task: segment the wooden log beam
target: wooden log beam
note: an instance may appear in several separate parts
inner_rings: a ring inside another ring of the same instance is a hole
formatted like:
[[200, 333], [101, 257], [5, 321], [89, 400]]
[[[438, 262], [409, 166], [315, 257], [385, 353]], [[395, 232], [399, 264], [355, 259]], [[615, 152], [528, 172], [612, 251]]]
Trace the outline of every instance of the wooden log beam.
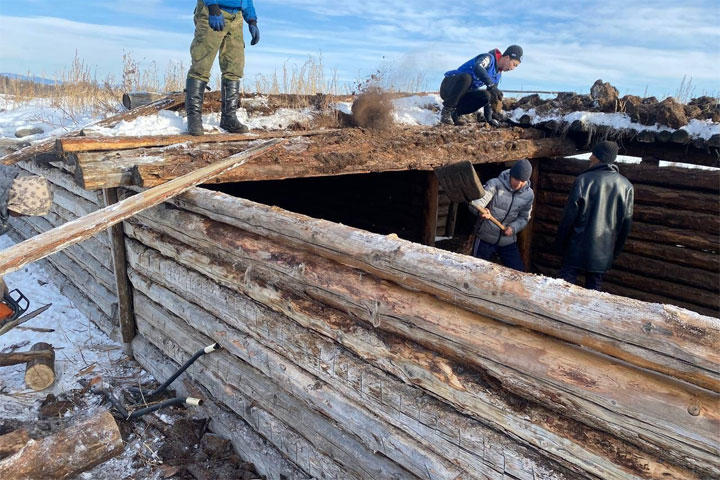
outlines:
[[[715, 469], [710, 453], [718, 448], [710, 432], [717, 427], [720, 416], [716, 394], [643, 371], [574, 346], [455, 307], [430, 295], [408, 290], [311, 253], [282, 246], [234, 228], [175, 210], [154, 209], [138, 217], [171, 236], [202, 250], [207, 250], [230, 257], [239, 270], [258, 271], [286, 289], [311, 296], [332, 307], [349, 312], [379, 329], [403, 336], [429, 348], [489, 372], [509, 390], [587, 424], [597, 426], [631, 442], [641, 441], [646, 448], [669, 449], [691, 456], [702, 468]], [[688, 431], [688, 405], [703, 397], [700, 418], [693, 418], [692, 430]], [[663, 397], [656, 396], [657, 391], [667, 392]], [[552, 282], [542, 279], [546, 289]], [[558, 282], [566, 289], [566, 282]]]
[[25, 429], [19, 429], [0, 436], [0, 459], [13, 454], [22, 449], [30, 440], [29, 432]]
[[[54, 348], [50, 344], [43, 342], [38, 342], [33, 345], [30, 350], [32, 352], [43, 352], [45, 355], [34, 358], [27, 362], [25, 374], [25, 383], [27, 387], [35, 391], [41, 391], [51, 386], [55, 380], [55, 355]], [[45, 354], [50, 351], [50, 355]]]
[[[83, 127], [83, 130], [99, 127], [109, 128], [124, 120], [126, 121], [141, 116], [153, 114], [161, 110], [171, 108], [180, 105], [184, 102], [184, 94], [173, 94], [150, 104], [97, 121]], [[35, 144], [29, 146], [5, 156], [0, 159], [0, 163], [7, 165], [11, 165], [26, 160], [31, 160], [33, 157], [54, 152], [56, 145], [56, 137], [51, 137], [42, 140]], [[74, 131], [64, 135], [67, 137], [76, 137], [82, 135], [83, 131]]]
[[[204, 399], [203, 405], [198, 407], [210, 421], [210, 429], [215, 433], [229, 439], [242, 459], [253, 464], [258, 472], [269, 480], [309, 480], [322, 477], [318, 471], [312, 469], [324, 455], [317, 451], [311, 452], [302, 449], [305, 445], [293, 442], [296, 433], [273, 431], [268, 438], [284, 438], [295, 447], [292, 457], [285, 456], [278, 448], [263, 437], [238, 415], [214, 399], [208, 390], [186, 379], [182, 382], [177, 382], [172, 386], [180, 394]], [[170, 359], [141, 335], [137, 335], [132, 342], [133, 356], [149, 372], [156, 378], [169, 378], [181, 366]], [[302, 470], [313, 471], [313, 478]]]
[[720, 357], [715, 346], [720, 340], [720, 330], [715, 321], [672, 307], [641, 304], [631, 300], [597, 295], [582, 289], [567, 289], [564, 283], [551, 283], [532, 275], [521, 275], [498, 266], [462, 255], [449, 253], [319, 220], [202, 189], [195, 189], [172, 202], [177, 206], [199, 213], [213, 219], [301, 249], [310, 249], [319, 255], [436, 296], [451, 303], [485, 315], [541, 332], [629, 362], [720, 392]]
[[[706, 191], [712, 193], [720, 193], [720, 170], [708, 170], [692, 168], [674, 167], [661, 167], [649, 165], [644, 161], [639, 164], [617, 163], [621, 174], [627, 178], [634, 184], [642, 184], [698, 191]], [[542, 160], [542, 172], [551, 173], [549, 172], [575, 176], [589, 168], [589, 161], [569, 158], [551, 158]]]
[[[663, 478], [668, 475], [692, 478], [690, 472], [676, 471], [615, 438], [564, 419], [536, 405], [524, 405], [521, 415], [514, 407], [518, 402], [495, 391], [466, 369], [419, 346], [388, 335], [380, 335], [341, 312], [248, 278], [243, 279], [233, 267], [173, 241], [144, 228], [127, 225], [131, 235], [151, 243], [164, 254], [195, 267], [202, 275], [134, 242], [130, 242], [134, 267], [154, 283], [137, 285], [156, 301], [160, 301], [206, 335], [221, 336], [226, 347], [233, 352], [247, 343], [235, 335], [235, 329], [244, 332], [321, 378], [361, 404], [365, 404], [389, 423], [406, 431], [467, 470], [492, 478], [505, 473], [522, 479], [532, 473], [543, 478], [553, 478], [549, 472], [541, 473], [544, 461], [534, 456], [532, 449], [537, 448], [547, 456], [573, 470], [573, 478], [587, 474], [604, 478]], [[420, 386], [447, 404], [421, 394], [412, 385]], [[505, 432], [530, 446], [525, 448], [496, 431]], [[638, 468], [630, 467], [619, 458], [634, 458]], [[192, 304], [200, 305], [223, 320], [224, 324]], [[485, 449], [468, 449], [463, 446], [472, 444], [485, 445]], [[336, 346], [336, 342], [349, 349], [363, 361]], [[521, 471], [507, 470], [511, 465], [524, 465]], [[440, 432], [460, 432], [447, 437]], [[560, 466], [552, 466], [553, 471], [561, 471]], [[463, 411], [464, 415], [457, 412], [450, 405]], [[482, 422], [488, 423], [496, 429], [486, 427]]]
[[27, 264], [57, 252], [69, 245], [77, 243], [137, 213], [160, 203], [216, 176], [243, 165], [247, 161], [265, 152], [279, 144], [279, 140], [271, 140], [256, 147], [249, 149], [242, 153], [196, 171], [154, 188], [92, 213], [76, 221], [68, 223], [6, 249], [0, 252], [0, 275], [4, 275], [18, 269]]
[[[122, 339], [125, 347], [126, 353], [130, 353], [131, 346], [130, 344], [135, 334], [136, 329], [133, 306], [132, 293], [128, 278], [124, 234], [122, 224], [118, 223], [108, 228], [108, 235], [110, 240], [112, 255], [112, 262], [114, 277], [114, 289], [117, 296], [118, 306], [118, 315]], [[105, 205], [109, 207], [118, 203], [118, 197], [117, 188], [103, 190]]]
[[86, 200], [93, 203], [98, 207], [102, 207], [102, 196], [95, 192], [89, 191], [82, 188], [77, 185], [73, 176], [57, 168], [50, 166], [39, 166], [32, 162], [22, 162], [16, 165], [21, 169], [35, 175], [43, 176], [54, 185], [57, 185], [70, 192], [81, 197]]
[[425, 245], [434, 246], [437, 231], [438, 215], [438, 180], [436, 175], [432, 172], [428, 172], [426, 177], [425, 186], [425, 193], [423, 207], [423, 223], [420, 238], [421, 242]]
[[143, 136], [93, 137], [58, 138], [56, 144], [56, 152], [63, 154], [96, 151], [113, 151], [151, 147], [162, 147], [183, 144], [190, 145], [235, 142], [246, 142], [279, 138], [305, 137], [328, 134], [338, 131], [334, 129], [321, 129], [323, 130], [299, 131], [281, 131], [253, 132], [242, 134], [208, 134], [200, 136], [195, 136], [183, 134], [177, 135]]
[[[453, 136], [450, 142], [444, 129], [404, 128], [407, 138], [399, 140], [390, 134], [382, 135], [360, 129], [345, 129], [323, 136], [319, 140], [299, 138], [290, 141], [285, 147], [262, 157], [249, 168], [232, 172], [215, 179], [213, 183], [265, 180], [407, 170], [427, 170], [465, 158], [475, 163], [491, 163], [556, 155], [560, 152], [574, 153], [572, 142], [559, 138], [535, 138], [532, 133], [513, 130], [474, 130], [470, 133]], [[133, 173], [133, 184], [145, 187], [151, 187], [227, 155], [227, 151], [237, 151], [239, 144], [216, 144], [164, 153], [160, 162], [138, 162]], [[136, 158], [140, 156], [159, 157], [156, 150], [137, 151]]]
[[123, 443], [119, 429], [112, 415], [106, 411], [40, 440], [31, 440], [17, 453], [0, 461], [0, 478], [7, 480], [16, 480], [34, 478], [71, 478], [122, 453]]

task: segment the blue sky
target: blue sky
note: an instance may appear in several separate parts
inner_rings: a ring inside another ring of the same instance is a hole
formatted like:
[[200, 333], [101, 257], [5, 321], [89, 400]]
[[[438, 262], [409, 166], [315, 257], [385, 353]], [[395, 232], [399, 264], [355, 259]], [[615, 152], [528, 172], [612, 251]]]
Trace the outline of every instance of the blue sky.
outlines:
[[[456, 0], [452, 2], [375, 0], [255, 0], [262, 42], [246, 49], [246, 87], [253, 88], [257, 74], [270, 75], [288, 65], [301, 65], [309, 55], [322, 55], [324, 67], [335, 72], [342, 85], [350, 85], [381, 69], [400, 86], [415, 84], [417, 78], [425, 79], [424, 89], [437, 90], [443, 72], [454, 68], [478, 53], [516, 43], [523, 46], [526, 56], [520, 68], [503, 76], [503, 89], [533, 89], [587, 92], [594, 81], [600, 78], [617, 86], [621, 94], [675, 95], [685, 75], [692, 80], [694, 97], [703, 94], [720, 95], [720, 4], [717, 0], [674, 2], [639, 2], [615, 0], [572, 2], [554, 0], [501, 2]], [[32, 0], [18, 1], [0, 0], [0, 71], [52, 76], [70, 64], [76, 52], [104, 78], [108, 73], [120, 77], [124, 50], [145, 64], [156, 61], [162, 73], [169, 61], [189, 64], [189, 48], [193, 32], [192, 12], [196, 3], [190, 0], [86, 0], [82, 1]]]

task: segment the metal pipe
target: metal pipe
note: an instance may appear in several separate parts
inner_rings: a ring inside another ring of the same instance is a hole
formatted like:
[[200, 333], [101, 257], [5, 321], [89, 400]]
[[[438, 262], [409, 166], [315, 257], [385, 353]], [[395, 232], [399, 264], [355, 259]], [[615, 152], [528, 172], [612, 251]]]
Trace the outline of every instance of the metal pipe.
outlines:
[[169, 399], [148, 407], [134, 411], [133, 413], [126, 417], [129, 421], [140, 417], [144, 415], [166, 407], [182, 404], [185, 404], [193, 406], [202, 406], [203, 400], [191, 397], [176, 397], [178, 398]]
[[132, 387], [127, 390], [134, 394], [139, 394], [145, 397], [151, 397], [159, 394], [166, 390], [172, 382], [200, 357], [205, 354], [221, 349], [220, 345], [217, 342], [198, 351], [169, 378], [161, 385], [153, 391], [146, 391], [141, 388]]

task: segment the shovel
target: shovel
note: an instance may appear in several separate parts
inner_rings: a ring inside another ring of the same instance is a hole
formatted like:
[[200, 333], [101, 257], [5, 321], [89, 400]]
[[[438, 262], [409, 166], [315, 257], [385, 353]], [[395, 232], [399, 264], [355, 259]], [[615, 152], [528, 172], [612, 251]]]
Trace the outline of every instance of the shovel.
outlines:
[[[439, 183], [442, 188], [451, 201], [458, 203], [470, 202], [485, 195], [485, 191], [479, 178], [472, 165], [469, 161], [465, 161], [436, 168], [434, 171], [438, 178]], [[489, 220], [504, 231], [507, 228], [491, 214]], [[482, 214], [490, 214], [487, 209], [472, 205]]]

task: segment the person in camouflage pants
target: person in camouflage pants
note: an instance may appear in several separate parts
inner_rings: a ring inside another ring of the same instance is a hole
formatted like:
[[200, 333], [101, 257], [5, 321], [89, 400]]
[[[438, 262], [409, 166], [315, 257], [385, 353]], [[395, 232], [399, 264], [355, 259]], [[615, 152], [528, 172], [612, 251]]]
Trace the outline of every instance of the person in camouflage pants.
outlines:
[[188, 73], [186, 84], [186, 108], [188, 124], [188, 132], [192, 135], [203, 135], [202, 116], [202, 109], [204, 94], [215, 58], [219, 51], [219, 60], [222, 76], [222, 110], [220, 127], [231, 133], [244, 133], [248, 131], [248, 127], [242, 124], [237, 118], [236, 114], [239, 102], [240, 80], [243, 76], [245, 60], [244, 56], [243, 19], [247, 24], [252, 37], [251, 45], [257, 44], [260, 39], [256, 13], [252, 0], [198, 0], [194, 15], [195, 33], [191, 46], [192, 65]]

